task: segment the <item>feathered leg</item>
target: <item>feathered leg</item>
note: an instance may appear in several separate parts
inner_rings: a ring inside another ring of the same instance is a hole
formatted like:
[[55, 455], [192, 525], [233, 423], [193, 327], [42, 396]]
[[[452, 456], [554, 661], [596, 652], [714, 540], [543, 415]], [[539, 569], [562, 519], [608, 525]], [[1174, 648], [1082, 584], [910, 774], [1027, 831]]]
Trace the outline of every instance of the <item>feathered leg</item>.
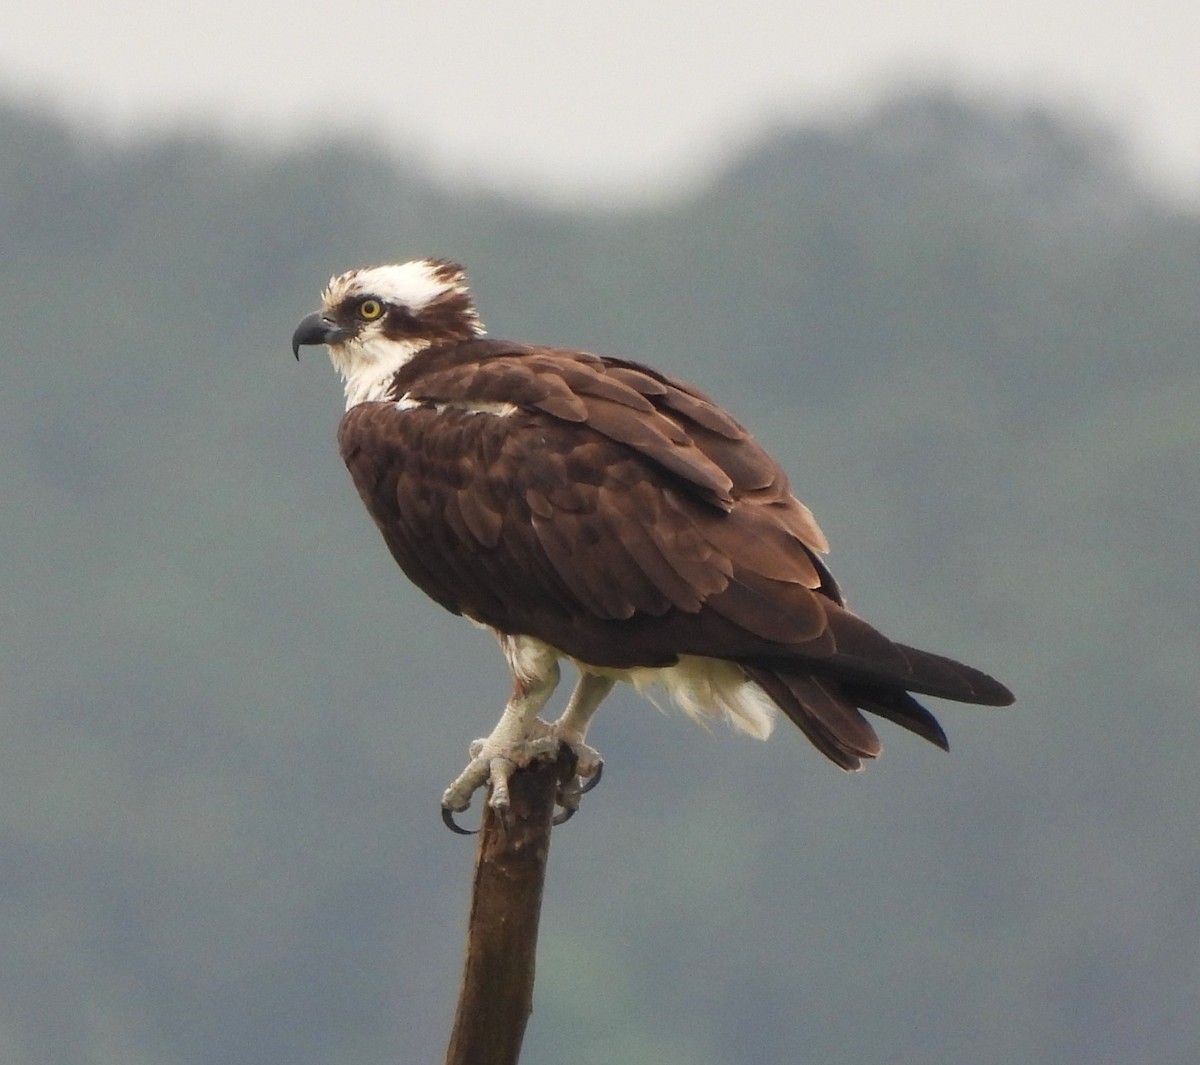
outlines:
[[603, 767], [603, 758], [597, 750], [584, 742], [592, 718], [604, 699], [610, 692], [615, 683], [613, 678], [583, 671], [562, 716], [551, 725], [551, 734], [568, 746], [576, 757], [575, 775], [582, 782], [577, 786], [560, 789], [557, 801], [563, 812], [555, 817], [555, 824], [561, 824], [577, 811], [581, 797], [593, 788], [599, 782]]
[[559, 742], [546, 722], [537, 717], [557, 686], [560, 674], [557, 652], [540, 641], [519, 637], [500, 637], [514, 677], [512, 694], [496, 726], [487, 737], [474, 741], [470, 747], [471, 761], [445, 791], [442, 800], [443, 815], [467, 809], [474, 791], [490, 782], [492, 791], [488, 802], [493, 809], [502, 810], [509, 806], [509, 778], [515, 770], [542, 756], [557, 756]]

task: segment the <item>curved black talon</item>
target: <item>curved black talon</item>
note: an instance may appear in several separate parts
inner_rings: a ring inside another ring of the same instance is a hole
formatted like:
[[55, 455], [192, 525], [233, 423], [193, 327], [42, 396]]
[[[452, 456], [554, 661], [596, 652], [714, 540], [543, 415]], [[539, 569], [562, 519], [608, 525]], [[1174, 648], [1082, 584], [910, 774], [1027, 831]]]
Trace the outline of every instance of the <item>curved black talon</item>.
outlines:
[[578, 810], [580, 798], [595, 787], [599, 783], [603, 768], [603, 763], [599, 762], [594, 775], [577, 788], [565, 789], [560, 789], [555, 802], [561, 807], [561, 812], [553, 816], [551, 822], [554, 827], [565, 823], [573, 817]]
[[471, 830], [464, 829], [455, 822], [454, 817], [455, 812], [448, 807], [443, 806], [441, 809], [442, 820], [446, 827], [456, 834], [467, 836], [478, 834], [479, 829]]
[[578, 800], [582, 796], [593, 790], [600, 781], [602, 775], [603, 763], [598, 763], [597, 769], [594, 775], [590, 778], [585, 779], [584, 782], [577, 787], [569, 788], [560, 788], [558, 794], [559, 799], [565, 796]]
[[563, 807], [560, 813], [554, 815], [551, 820], [551, 825], [557, 827], [569, 821], [577, 812], [577, 808], [573, 807]]
[[595, 788], [601, 780], [604, 764], [601, 760], [597, 765], [596, 771], [593, 776], [585, 781], [578, 790], [578, 794], [582, 795], [586, 794]]

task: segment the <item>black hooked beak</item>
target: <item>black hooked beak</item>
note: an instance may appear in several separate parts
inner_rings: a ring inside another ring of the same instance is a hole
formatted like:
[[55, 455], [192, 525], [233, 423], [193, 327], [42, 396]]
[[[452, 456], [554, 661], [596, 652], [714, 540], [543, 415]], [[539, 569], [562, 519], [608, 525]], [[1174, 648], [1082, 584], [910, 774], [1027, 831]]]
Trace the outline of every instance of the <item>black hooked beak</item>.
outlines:
[[303, 345], [336, 344], [348, 339], [352, 333], [319, 312], [315, 312], [304, 318], [299, 324], [293, 334], [292, 341], [292, 349], [297, 361], [299, 358], [299, 349]]

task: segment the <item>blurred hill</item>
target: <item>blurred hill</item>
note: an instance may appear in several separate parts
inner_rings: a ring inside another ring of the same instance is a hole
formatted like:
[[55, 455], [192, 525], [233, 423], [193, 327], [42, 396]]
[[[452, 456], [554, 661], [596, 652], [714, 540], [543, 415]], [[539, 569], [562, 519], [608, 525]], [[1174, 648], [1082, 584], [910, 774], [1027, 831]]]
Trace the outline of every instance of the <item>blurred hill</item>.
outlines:
[[435, 802], [507, 692], [503, 661], [483, 633], [439, 612], [404, 583], [360, 505], [333, 445], [341, 388], [321, 358], [293, 365], [287, 339], [329, 275], [355, 265], [438, 254], [466, 262], [492, 335], [581, 346], [650, 361], [716, 394], [779, 456], [835, 545], [831, 561], [857, 609], [900, 640], [964, 658], [1007, 681], [1019, 695], [1012, 710], [936, 706], [954, 747], [949, 757], [883, 724], [886, 756], [855, 778], [833, 771], [785, 722], [769, 745], [700, 730], [623, 694], [600, 715], [593, 736], [608, 758], [604, 784], [554, 843], [526, 1062], [635, 1065], [1131, 1063], [1200, 1060], [1199, 654], [1200, 221], [1157, 201], [1126, 174], [1119, 144], [1062, 116], [931, 95], [898, 98], [860, 122], [779, 132], [690, 199], [652, 210], [577, 215], [438, 187], [352, 139], [283, 153], [197, 136], [112, 146], [39, 113], [0, 109], [0, 490], [4, 497], [0, 578], [0, 1044], [9, 1065], [321, 1065], [440, 1061], [457, 984], [472, 848], [440, 827]]

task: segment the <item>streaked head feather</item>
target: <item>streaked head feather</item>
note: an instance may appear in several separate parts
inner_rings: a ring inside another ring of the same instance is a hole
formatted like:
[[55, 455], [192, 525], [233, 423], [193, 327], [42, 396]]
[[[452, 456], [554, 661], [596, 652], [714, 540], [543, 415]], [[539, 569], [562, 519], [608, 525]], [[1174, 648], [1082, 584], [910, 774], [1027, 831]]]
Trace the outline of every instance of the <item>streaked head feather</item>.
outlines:
[[[403, 263], [353, 269], [331, 279], [323, 295], [322, 313], [350, 331], [345, 340], [328, 346], [332, 363], [344, 379], [347, 409], [359, 403], [387, 398], [391, 382], [397, 372], [418, 353], [435, 344], [468, 340], [485, 332], [467, 286], [464, 268], [447, 260], [424, 259]], [[384, 311], [379, 317], [364, 321], [357, 309], [369, 298], [382, 303]]]
[[[446, 260], [422, 259], [403, 263], [353, 269], [331, 279], [323, 295], [325, 308], [330, 310], [348, 300], [373, 296], [417, 314], [447, 296], [469, 295], [464, 268], [457, 264]], [[479, 322], [471, 305], [472, 318]]]

